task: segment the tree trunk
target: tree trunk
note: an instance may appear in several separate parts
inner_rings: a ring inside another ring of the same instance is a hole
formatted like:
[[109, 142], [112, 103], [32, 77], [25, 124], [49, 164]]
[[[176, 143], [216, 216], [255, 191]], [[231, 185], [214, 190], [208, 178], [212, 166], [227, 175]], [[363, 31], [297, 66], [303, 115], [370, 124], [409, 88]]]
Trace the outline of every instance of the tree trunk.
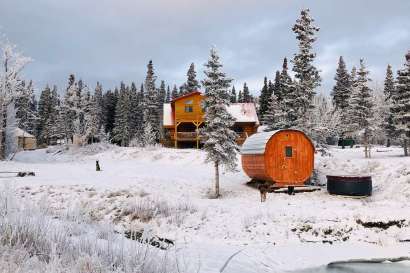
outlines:
[[214, 164], [215, 168], [215, 198], [219, 198], [220, 194], [219, 179], [219, 162], [217, 161], [215, 161], [215, 166]]
[[407, 137], [405, 137], [404, 140], [403, 145], [404, 151], [404, 155], [407, 156], [408, 156], [408, 149], [407, 145], [408, 145]]

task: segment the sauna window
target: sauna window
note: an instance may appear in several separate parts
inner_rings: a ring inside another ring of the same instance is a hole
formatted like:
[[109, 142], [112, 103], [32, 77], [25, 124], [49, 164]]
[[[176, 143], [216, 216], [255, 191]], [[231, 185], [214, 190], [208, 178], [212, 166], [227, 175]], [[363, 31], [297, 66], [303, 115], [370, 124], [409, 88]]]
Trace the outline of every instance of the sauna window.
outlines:
[[292, 157], [292, 147], [290, 146], [286, 146], [285, 149], [285, 153], [286, 157]]

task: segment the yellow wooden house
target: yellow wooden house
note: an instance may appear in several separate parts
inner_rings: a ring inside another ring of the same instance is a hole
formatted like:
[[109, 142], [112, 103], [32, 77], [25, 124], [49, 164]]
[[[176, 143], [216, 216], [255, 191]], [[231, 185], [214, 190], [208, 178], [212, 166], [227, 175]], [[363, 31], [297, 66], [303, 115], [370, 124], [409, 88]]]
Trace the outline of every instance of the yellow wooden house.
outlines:
[[[169, 103], [163, 104], [163, 121], [164, 133], [161, 142], [167, 146], [172, 146], [176, 148], [181, 147], [193, 147], [200, 148], [203, 138], [200, 132], [200, 128], [204, 126], [204, 114], [202, 106], [202, 102], [204, 95], [199, 91], [195, 91], [176, 98]], [[238, 135], [237, 143], [241, 145], [245, 140], [249, 136], [256, 132], [259, 125], [259, 121], [256, 112], [254, 103], [233, 103], [228, 108], [228, 112], [234, 117], [236, 121], [233, 128]]]

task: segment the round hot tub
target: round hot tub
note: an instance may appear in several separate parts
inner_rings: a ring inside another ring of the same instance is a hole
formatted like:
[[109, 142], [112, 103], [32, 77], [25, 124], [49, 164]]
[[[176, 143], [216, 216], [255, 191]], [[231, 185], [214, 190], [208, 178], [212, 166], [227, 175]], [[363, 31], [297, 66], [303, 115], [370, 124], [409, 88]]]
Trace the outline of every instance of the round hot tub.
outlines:
[[343, 175], [327, 175], [327, 191], [331, 194], [353, 196], [370, 196], [372, 193], [372, 181], [371, 176], [365, 176]]

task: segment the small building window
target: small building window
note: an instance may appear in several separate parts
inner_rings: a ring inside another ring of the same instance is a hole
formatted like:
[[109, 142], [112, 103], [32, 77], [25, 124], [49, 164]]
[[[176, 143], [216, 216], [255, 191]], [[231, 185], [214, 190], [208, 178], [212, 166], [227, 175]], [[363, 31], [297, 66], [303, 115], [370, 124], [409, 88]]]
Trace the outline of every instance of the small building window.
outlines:
[[186, 105], [185, 108], [185, 112], [189, 113], [192, 112], [193, 112], [193, 106], [191, 105]]
[[292, 147], [290, 146], [286, 146], [285, 149], [285, 153], [286, 157], [292, 157]]

